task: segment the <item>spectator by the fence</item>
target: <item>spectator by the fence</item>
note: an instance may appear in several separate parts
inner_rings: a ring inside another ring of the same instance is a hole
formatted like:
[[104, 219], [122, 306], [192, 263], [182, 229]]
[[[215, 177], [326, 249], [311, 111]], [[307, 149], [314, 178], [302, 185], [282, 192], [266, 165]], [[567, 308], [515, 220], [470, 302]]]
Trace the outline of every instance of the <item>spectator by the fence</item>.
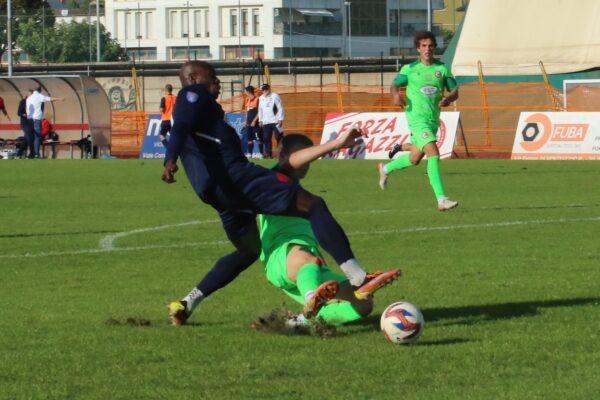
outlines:
[[[251, 84], [245, 88], [246, 97], [245, 102], [246, 117], [242, 132], [242, 149], [247, 157], [262, 158], [263, 146], [262, 135], [258, 123], [258, 113], [259, 99], [255, 93], [255, 89]], [[258, 152], [253, 151], [255, 147], [258, 147]]]
[[1, 96], [0, 99], [0, 110], [5, 116], [9, 121], [11, 121], [10, 117], [7, 112], [4, 100]]
[[42, 106], [43, 102], [60, 101], [64, 100], [64, 97], [52, 97], [41, 94], [41, 88], [39, 85], [26, 100], [27, 117], [30, 121], [33, 132], [33, 154], [29, 153], [29, 158], [40, 158], [40, 155], [39, 151], [42, 138], [42, 125], [43, 113]]
[[171, 130], [171, 119], [174, 103], [175, 105], [176, 96], [172, 94], [173, 88], [171, 84], [166, 84], [164, 91], [164, 97], [161, 98], [160, 106], [159, 108], [161, 115], [161, 123], [160, 127], [159, 136], [160, 140], [166, 148], [167, 142], [167, 134], [170, 134]]
[[271, 91], [270, 85], [264, 84], [261, 88], [263, 92], [259, 99], [259, 120], [263, 135], [264, 149], [264, 158], [272, 158], [272, 137], [274, 132], [277, 143], [280, 141], [283, 134], [284, 108], [280, 97], [278, 94]]

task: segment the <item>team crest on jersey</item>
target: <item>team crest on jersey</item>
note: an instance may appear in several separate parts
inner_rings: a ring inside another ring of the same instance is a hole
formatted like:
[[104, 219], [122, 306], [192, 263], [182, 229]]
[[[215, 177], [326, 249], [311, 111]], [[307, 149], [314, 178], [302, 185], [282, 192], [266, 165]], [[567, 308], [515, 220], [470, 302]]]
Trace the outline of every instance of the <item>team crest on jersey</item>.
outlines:
[[199, 96], [197, 93], [190, 91], [186, 93], [186, 100], [190, 103], [195, 103], [198, 101], [199, 97]]
[[437, 71], [436, 70], [435, 75], [437, 78], [441, 78], [442, 77], [442, 73], [439, 71]]
[[429, 133], [425, 132], [422, 134], [422, 138], [424, 139], [428, 139], [429, 137]]

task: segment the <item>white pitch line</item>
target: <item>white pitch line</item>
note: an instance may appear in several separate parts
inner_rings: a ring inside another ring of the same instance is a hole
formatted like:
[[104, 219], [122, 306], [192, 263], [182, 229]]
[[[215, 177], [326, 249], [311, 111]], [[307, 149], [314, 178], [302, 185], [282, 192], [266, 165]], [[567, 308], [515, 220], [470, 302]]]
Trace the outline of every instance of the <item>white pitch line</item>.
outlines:
[[29, 258], [35, 258], [51, 256], [69, 256], [87, 254], [116, 252], [139, 251], [159, 249], [180, 248], [191, 247], [208, 246], [223, 245], [230, 244], [230, 242], [226, 240], [221, 241], [199, 242], [193, 242], [165, 245], [155, 245], [139, 246], [115, 248], [116, 247], [108, 248], [104, 248], [88, 249], [68, 251], [56, 251], [37, 253], [33, 253], [5, 255], [0, 255], [0, 259]]
[[[432, 231], [454, 230], [463, 229], [483, 229], [499, 227], [506, 227], [537, 224], [571, 223], [576, 222], [593, 222], [600, 221], [600, 216], [596, 217], [580, 218], [565, 218], [545, 220], [529, 220], [500, 222], [479, 224], [470, 224], [427, 227], [418, 227], [392, 230], [364, 231], [350, 232], [347, 236], [374, 235], [378, 235], [394, 233], [414, 233]], [[52, 252], [0, 255], [0, 259], [31, 258], [50, 256], [65, 256], [96, 253], [134, 251], [175, 248], [223, 245], [229, 244], [229, 241], [224, 240], [222, 241], [198, 242], [192, 242], [167, 245], [156, 245], [125, 247], [117, 248], [113, 247], [67, 251], [60, 252], [56, 251]], [[186, 223], [160, 226], [159, 227], [139, 229], [134, 231], [122, 232], [123, 233], [135, 233], [146, 232], [170, 227], [212, 222], [214, 221], [194, 221]]]
[[219, 222], [219, 220], [209, 220], [197, 221], [199, 220], [183, 223], [173, 224], [150, 227], [121, 232], [114, 234], [108, 235], [101, 239], [99, 243], [99, 249], [104, 250], [110, 250], [114, 248], [114, 242], [116, 239], [136, 234], [143, 233], [184, 226], [201, 224], [214, 223]]
[[588, 218], [565, 218], [546, 220], [512, 221], [478, 224], [451, 225], [447, 226], [429, 227], [421, 227], [400, 229], [376, 231], [361, 231], [348, 233], [348, 236], [371, 235], [398, 233], [412, 233], [430, 231], [452, 230], [463, 229], [475, 229], [501, 227], [538, 224], [549, 224], [571, 222], [600, 221], [600, 217], [590, 217]]

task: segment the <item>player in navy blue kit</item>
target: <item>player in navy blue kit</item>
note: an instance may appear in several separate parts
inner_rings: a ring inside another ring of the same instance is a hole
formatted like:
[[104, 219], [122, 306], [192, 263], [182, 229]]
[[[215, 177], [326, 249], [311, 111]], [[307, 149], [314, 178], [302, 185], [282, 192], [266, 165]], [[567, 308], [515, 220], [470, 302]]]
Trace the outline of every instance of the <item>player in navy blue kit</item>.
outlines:
[[[367, 275], [355, 258], [346, 235], [329, 211], [323, 199], [306, 191], [295, 181], [280, 173], [250, 163], [242, 152], [240, 140], [233, 128], [225, 122], [223, 110], [216, 100], [220, 92], [220, 82], [213, 67], [208, 63], [200, 61], [189, 61], [182, 66], [180, 73], [182, 88], [177, 97], [173, 113], [174, 122], [166, 154], [162, 179], [169, 184], [175, 182], [174, 176], [178, 169], [176, 160], [180, 158], [192, 186], [202, 201], [210, 205], [218, 212], [227, 236], [235, 247], [235, 251], [221, 258], [190, 293], [182, 299], [169, 304], [169, 315], [173, 325], [183, 325], [199, 302], [215, 291], [225, 286], [259, 258], [261, 248], [256, 218], [257, 213], [302, 217], [309, 220], [314, 233], [321, 247], [333, 257], [354, 286], [363, 288], [367, 284], [373, 292], [393, 280], [400, 274], [400, 269]], [[363, 132], [356, 128], [352, 135], [358, 139]]]

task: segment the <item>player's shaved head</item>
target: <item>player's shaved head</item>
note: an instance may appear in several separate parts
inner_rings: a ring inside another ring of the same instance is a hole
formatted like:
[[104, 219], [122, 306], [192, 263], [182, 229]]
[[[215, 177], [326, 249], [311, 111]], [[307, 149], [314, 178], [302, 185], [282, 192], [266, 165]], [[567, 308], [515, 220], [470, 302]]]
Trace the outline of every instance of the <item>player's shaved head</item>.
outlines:
[[184, 63], [180, 70], [179, 76], [182, 86], [186, 86], [189, 85], [190, 77], [196, 74], [207, 74], [214, 69], [211, 65], [204, 61], [192, 60]]
[[197, 84], [203, 84], [208, 86], [210, 92], [215, 98], [219, 96], [220, 88], [220, 82], [212, 65], [203, 61], [193, 60], [187, 62], [181, 67], [179, 77], [183, 88], [184, 87]]

